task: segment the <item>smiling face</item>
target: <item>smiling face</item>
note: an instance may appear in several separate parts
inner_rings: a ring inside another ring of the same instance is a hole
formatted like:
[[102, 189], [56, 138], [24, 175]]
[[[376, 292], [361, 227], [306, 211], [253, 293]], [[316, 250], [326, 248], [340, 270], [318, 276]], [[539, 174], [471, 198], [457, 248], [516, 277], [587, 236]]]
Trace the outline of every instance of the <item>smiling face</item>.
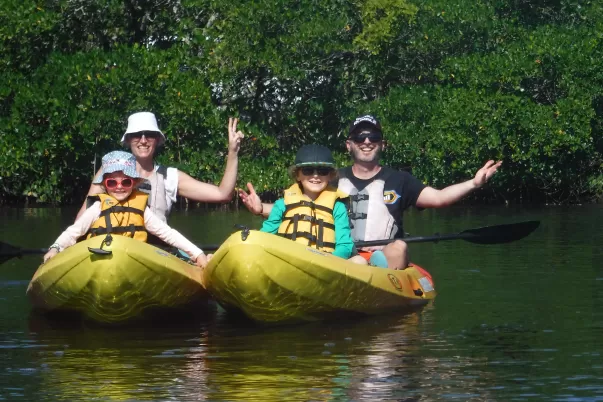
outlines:
[[381, 152], [384, 148], [384, 144], [381, 133], [379, 131], [370, 129], [364, 129], [354, 133], [346, 141], [346, 146], [355, 163], [357, 162], [367, 164], [378, 164]]
[[335, 178], [335, 170], [331, 168], [327, 168], [318, 166], [310, 166], [302, 168], [297, 168], [295, 177], [302, 187], [303, 193], [313, 200], [315, 200], [328, 185], [331, 180]]
[[135, 156], [137, 161], [152, 160], [155, 152], [161, 140], [161, 136], [158, 132], [148, 131], [142, 131], [144, 132], [131, 133], [126, 136], [126, 145], [130, 146], [131, 153]]
[[108, 194], [113, 197], [120, 202], [126, 200], [132, 193], [134, 188], [137, 181], [126, 175], [121, 171], [116, 171], [118, 172], [108, 173], [103, 176], [103, 184]]

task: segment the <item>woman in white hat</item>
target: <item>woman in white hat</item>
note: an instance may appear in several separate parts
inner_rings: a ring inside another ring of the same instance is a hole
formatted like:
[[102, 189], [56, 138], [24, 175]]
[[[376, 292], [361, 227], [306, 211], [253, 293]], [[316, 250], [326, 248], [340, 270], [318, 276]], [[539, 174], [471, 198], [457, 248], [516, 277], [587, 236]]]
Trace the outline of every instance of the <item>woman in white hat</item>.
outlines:
[[[203, 202], [223, 203], [231, 200], [235, 188], [238, 165], [238, 152], [240, 148], [240, 143], [244, 135], [241, 131], [237, 131], [238, 118], [229, 118], [228, 128], [229, 138], [228, 154], [225, 172], [219, 185], [201, 182], [178, 169], [157, 165], [153, 159], [157, 148], [165, 142], [165, 136], [159, 128], [154, 114], [149, 112], [139, 112], [129, 116], [127, 129], [121, 140], [122, 145], [129, 147], [136, 160], [136, 169], [139, 175], [148, 181], [140, 186], [140, 190], [149, 193], [149, 205], [152, 211], [165, 221], [178, 195], [194, 201]], [[104, 189], [93, 181], [87, 196], [91, 196], [101, 193]], [[81, 216], [86, 209], [85, 202], [77, 216]], [[101, 173], [100, 169], [96, 174], [95, 181]]]

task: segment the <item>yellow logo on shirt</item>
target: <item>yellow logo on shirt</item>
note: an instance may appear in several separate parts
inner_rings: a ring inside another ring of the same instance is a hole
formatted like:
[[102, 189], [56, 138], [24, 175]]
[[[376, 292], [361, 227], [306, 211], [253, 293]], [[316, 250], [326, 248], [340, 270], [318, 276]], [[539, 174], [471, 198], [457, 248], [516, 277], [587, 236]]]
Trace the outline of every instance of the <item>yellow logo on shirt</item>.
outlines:
[[386, 190], [388, 191], [384, 191], [384, 203], [387, 204], [393, 204], [397, 202], [400, 198], [400, 195], [394, 190]]

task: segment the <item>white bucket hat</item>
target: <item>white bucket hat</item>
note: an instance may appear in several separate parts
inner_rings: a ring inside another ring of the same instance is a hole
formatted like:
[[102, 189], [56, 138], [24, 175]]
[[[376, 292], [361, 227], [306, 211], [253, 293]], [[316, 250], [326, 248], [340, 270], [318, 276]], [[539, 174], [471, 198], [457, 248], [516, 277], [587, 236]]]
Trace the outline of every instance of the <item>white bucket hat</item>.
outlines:
[[121, 171], [127, 176], [135, 179], [142, 178], [136, 171], [136, 159], [131, 153], [123, 151], [113, 151], [103, 156], [101, 174], [93, 182], [94, 184], [98, 184], [102, 183], [105, 174]]
[[160, 145], [166, 140], [165, 136], [161, 131], [158, 126], [156, 118], [154, 114], [150, 112], [139, 112], [133, 114], [128, 117], [128, 124], [127, 129], [124, 135], [122, 136], [121, 143], [125, 144], [126, 140], [126, 136], [131, 133], [135, 133], [145, 131], [151, 131], [160, 133], [162, 138], [160, 141]]

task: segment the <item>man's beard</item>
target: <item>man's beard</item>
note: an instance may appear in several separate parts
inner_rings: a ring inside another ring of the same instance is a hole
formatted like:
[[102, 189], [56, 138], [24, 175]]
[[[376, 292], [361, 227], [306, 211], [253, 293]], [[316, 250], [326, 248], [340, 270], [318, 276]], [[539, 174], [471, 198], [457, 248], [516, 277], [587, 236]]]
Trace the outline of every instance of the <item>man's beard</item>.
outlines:
[[380, 160], [381, 152], [382, 151], [380, 147], [376, 148], [377, 149], [370, 152], [373, 152], [369, 155], [365, 155], [358, 147], [352, 147], [350, 154], [351, 154], [352, 158], [355, 162], [376, 163]]

